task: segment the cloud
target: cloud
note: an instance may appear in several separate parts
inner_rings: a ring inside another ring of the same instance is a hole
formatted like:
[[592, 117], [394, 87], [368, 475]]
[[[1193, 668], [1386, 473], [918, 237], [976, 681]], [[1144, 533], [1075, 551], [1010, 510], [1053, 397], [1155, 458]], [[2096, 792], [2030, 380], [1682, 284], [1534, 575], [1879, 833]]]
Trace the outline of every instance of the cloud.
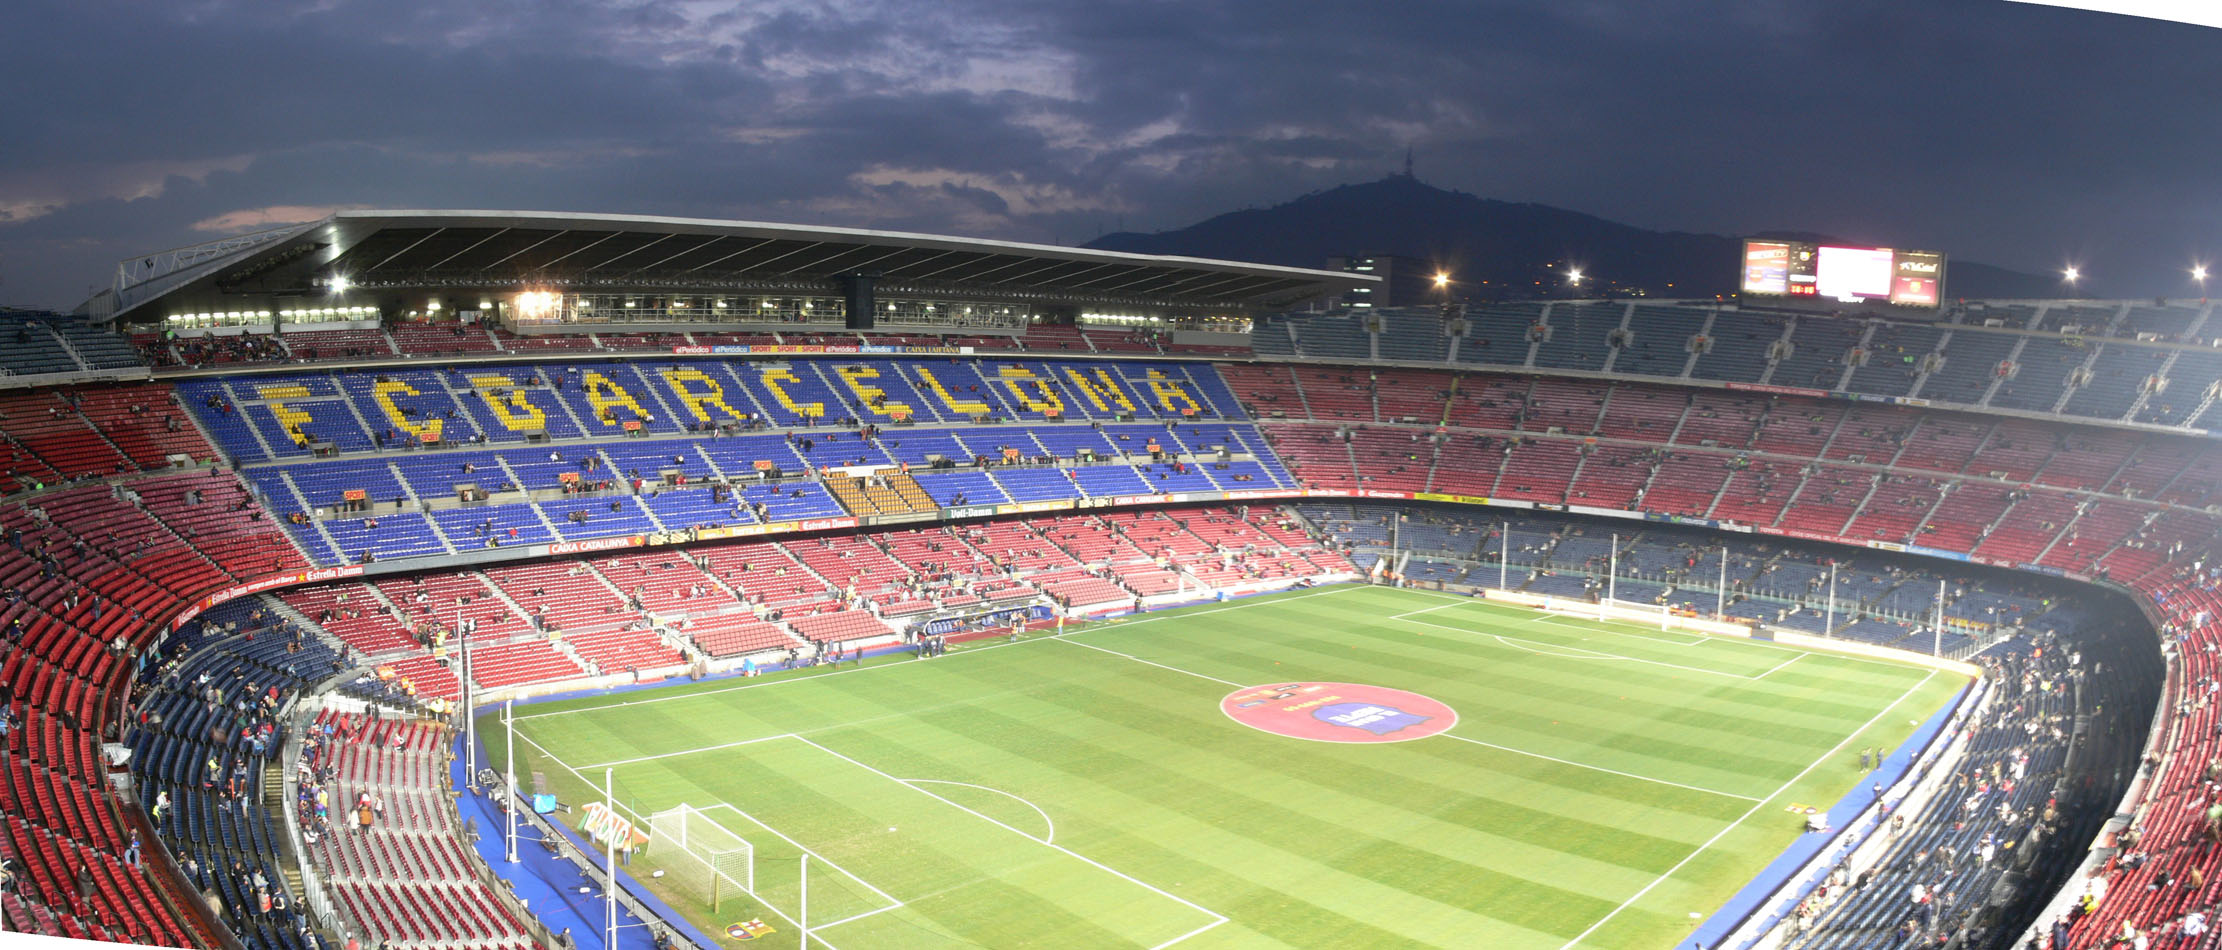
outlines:
[[177, 183], [200, 183], [213, 173], [242, 171], [251, 161], [252, 155], [232, 155], [220, 157], [179, 161], [147, 161], [120, 163], [81, 162], [65, 166], [0, 169], [0, 224], [18, 223], [49, 215], [74, 202], [108, 199], [132, 200], [158, 198]]
[[368, 206], [356, 204], [337, 205], [283, 205], [234, 210], [194, 222], [190, 226], [193, 230], [228, 234], [259, 230], [276, 226], [317, 221], [343, 210], [358, 210]]
[[[1392, 171], [1413, 146], [1423, 179], [1490, 197], [1551, 203], [1644, 226], [1730, 232], [1774, 227], [1864, 235], [2027, 268], [2088, 242], [2159, 279], [2196, 251], [2222, 252], [2222, 187], [2210, 173], [2222, 134], [2181, 92], [2222, 86], [2215, 36], [2193, 28], [2025, 5], [1856, 0], [1801, 5], [1742, 0], [1412, 0], [1391, 12], [1336, 0], [1202, 0], [1045, 4], [1024, 0], [763, 0], [746, 4], [697, 0], [206, 0], [149, 6], [125, 0], [20, 0], [0, 5], [0, 34], [15, 40], [0, 68], [0, 250], [10, 264], [10, 298], [67, 304], [117, 258], [337, 207], [488, 207], [657, 213], [903, 228], [1039, 241], [1073, 240], [1112, 226], [1159, 229]], [[104, 68], [84, 69], [83, 49], [102, 49]]]

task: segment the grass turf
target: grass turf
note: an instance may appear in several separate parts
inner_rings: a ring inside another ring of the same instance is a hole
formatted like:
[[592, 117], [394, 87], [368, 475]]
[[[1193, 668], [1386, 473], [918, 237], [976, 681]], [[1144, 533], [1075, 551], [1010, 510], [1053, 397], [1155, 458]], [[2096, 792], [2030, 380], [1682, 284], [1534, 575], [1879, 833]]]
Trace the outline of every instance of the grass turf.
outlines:
[[[695, 893], [655, 883], [709, 933], [759, 915], [779, 932], [735, 947], [796, 947], [800, 851], [814, 853], [809, 914], [815, 942], [834, 948], [1330, 947], [1653, 948], [1671, 946], [1801, 833], [1791, 802], [1826, 806], [1864, 778], [1855, 761], [1863, 747], [1894, 747], [1964, 683], [1959, 677], [1906, 665], [1526, 611], [1423, 592], [1351, 585], [1145, 615], [1015, 642], [982, 641], [933, 660], [883, 659], [852, 667], [532, 704], [517, 715], [520, 774], [542, 774], [570, 804], [598, 798], [604, 768], [613, 769], [620, 804], [643, 816], [686, 801], [755, 843], [758, 897], [731, 900], [714, 916]], [[1407, 742], [1346, 745], [1275, 736], [1230, 721], [1218, 701], [1239, 686], [1308, 680], [1371, 684], [1415, 691], [1451, 705], [1460, 719], [1447, 734]], [[499, 754], [502, 727], [498, 715], [481, 719], [481, 738]], [[630, 868], [637, 879], [663, 864], [653, 844]]]

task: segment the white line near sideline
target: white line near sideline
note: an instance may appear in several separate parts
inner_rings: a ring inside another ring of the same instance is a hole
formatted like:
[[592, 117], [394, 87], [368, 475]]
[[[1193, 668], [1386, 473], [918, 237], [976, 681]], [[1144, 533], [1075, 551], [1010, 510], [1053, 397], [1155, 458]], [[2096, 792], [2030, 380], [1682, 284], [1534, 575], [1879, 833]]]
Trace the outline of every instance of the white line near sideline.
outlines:
[[1494, 638], [1510, 646], [1517, 642], [1554, 649], [1578, 651], [1594, 655], [1586, 657], [1561, 654], [1543, 654], [1575, 659], [1618, 660], [1737, 679], [1752, 679], [1749, 674], [1683, 665], [1629, 656], [1565, 644], [1511, 637], [1486, 631], [1437, 623], [1426, 620], [1391, 617], [1394, 621], [1411, 624], [1424, 625], [1480, 637]]
[[1939, 671], [1931, 670], [1928, 674], [1864, 724], [1854, 730], [1836, 745], [1764, 799], [1760, 799], [1745, 813], [1695, 849], [1691, 853], [1565, 944], [1559, 950], [1569, 950], [1614, 917], [1668, 879], [1726, 835], [1825, 762], [1832, 759], [1862, 733], [1892, 711], [1936, 676]]
[[[596, 787], [593, 781], [550, 751], [526, 735], [519, 733], [516, 737], [521, 739], [559, 766], [570, 772], [590, 788]], [[779, 918], [800, 929], [802, 925], [771, 902], [758, 898], [765, 908]], [[634, 815], [637, 823], [647, 823], [650, 819], [623, 802], [614, 802], [616, 807]], [[828, 950], [838, 950], [832, 942], [821, 938], [817, 941]]]
[[1228, 917], [1133, 877], [1062, 846], [1048, 843], [1012, 826], [925, 789], [897, 778], [890, 774], [803, 737], [797, 736], [798, 740], [814, 747], [825, 753], [909, 788], [952, 807], [956, 808], [1036, 843], [1060, 852], [1143, 888], [1170, 899], [1214, 919], [1211, 923], [1157, 945], [1152, 950], [1167, 947], [1227, 922]]
[[[685, 692], [645, 699], [593, 705], [515, 716], [513, 721], [523, 721], [630, 706], [645, 705], [710, 696], [740, 690], [760, 688], [839, 675], [908, 667], [900, 663], [881, 663], [804, 676], [784, 676], [720, 688]], [[1186, 617], [1281, 603], [1321, 596], [1327, 596], [1368, 588], [1362, 585], [1351, 585], [1269, 600], [1252, 600], [1205, 610], [1182, 609], [1178, 612], [1147, 616], [1140, 619], [1118, 621], [1116, 625], [1123, 627], [1178, 617]], [[1057, 637], [1037, 637], [1010, 643], [1001, 643], [969, 646], [955, 655], [961, 656], [977, 654], [989, 650], [1022, 645], [1070, 635], [1064, 634]], [[1094, 628], [1073, 633], [1095, 632]]]
[[[1745, 644], [1756, 648], [1810, 655], [1816, 651], [1750, 637], [1710, 634], [1693, 630], [1699, 641], [1713, 641]], [[1514, 612], [1523, 612], [1529, 610], [1516, 605], [1416, 588], [1392, 588], [1439, 599], [1447, 599], [1470, 605], [1486, 606]], [[1904, 670], [1909, 668], [1908, 664], [1850, 654], [1821, 651], [1833, 659]], [[1623, 636], [1662, 642], [1678, 643], [1614, 628], [1634, 625], [1633, 621], [1619, 620], [1594, 620], [1607, 631]], [[1562, 612], [1513, 623], [1532, 622], [1559, 617], [1582, 618], [1577, 614]]]
[[1244, 684], [1159, 663], [1129, 654], [1068, 639], [1064, 634], [1052, 638], [1080, 647], [1121, 657], [1162, 669], [1220, 683], [1239, 689], [1249, 684]]
[[782, 738], [790, 738], [793, 734], [778, 734], [708, 746], [591, 764], [581, 767], [590, 769], [597, 768], [608, 768], [678, 756], [739, 747]]
[[1758, 674], [1752, 677], [1754, 679], [1761, 679], [1790, 665], [1805, 657], [1807, 654], [1800, 654], [1789, 658], [1766, 671]]
[[1444, 737], [1524, 756], [1657, 784], [1706, 793], [1718, 796], [1756, 802], [1763, 800], [1750, 796], [1641, 775], [1564, 759], [1444, 732]]

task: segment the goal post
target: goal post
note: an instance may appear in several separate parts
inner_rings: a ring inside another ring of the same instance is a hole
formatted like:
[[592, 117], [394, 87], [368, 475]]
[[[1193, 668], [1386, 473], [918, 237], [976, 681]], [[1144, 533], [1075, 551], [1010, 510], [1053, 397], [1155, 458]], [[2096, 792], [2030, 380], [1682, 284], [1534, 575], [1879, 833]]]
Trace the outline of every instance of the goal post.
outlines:
[[647, 851], [677, 883], [706, 900], [711, 910], [716, 911], [726, 897], [755, 894], [754, 849], [749, 841], [690, 805], [683, 803], [651, 816]]
[[1608, 599], [1599, 602], [1599, 620], [1616, 619], [1641, 622], [1648, 625], [1655, 623], [1660, 631], [1670, 630], [1674, 618], [1672, 606], [1668, 604], [1647, 603]]

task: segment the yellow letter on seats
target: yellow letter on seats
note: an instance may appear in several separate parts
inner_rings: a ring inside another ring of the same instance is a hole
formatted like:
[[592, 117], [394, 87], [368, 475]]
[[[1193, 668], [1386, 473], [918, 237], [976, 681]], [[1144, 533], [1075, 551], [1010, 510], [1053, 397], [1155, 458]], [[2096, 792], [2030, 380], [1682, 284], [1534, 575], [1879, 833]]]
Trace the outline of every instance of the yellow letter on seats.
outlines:
[[[499, 421], [510, 431], [525, 433], [545, 432], [546, 427], [546, 412], [531, 403], [522, 389], [518, 389], [509, 377], [498, 375], [482, 375], [469, 378], [471, 384]], [[495, 394], [497, 389], [510, 389], [506, 402]]]
[[280, 400], [306, 397], [310, 395], [306, 387], [299, 384], [275, 384], [260, 387], [256, 390], [258, 397], [264, 399], [282, 430], [299, 446], [306, 446], [309, 437], [300, 429], [302, 425], [312, 421], [311, 414], [305, 410], [291, 408]]
[[397, 394], [420, 395], [418, 390], [401, 380], [388, 380], [374, 384], [373, 392], [374, 400], [387, 419], [400, 429], [420, 439], [439, 440], [445, 421], [435, 416], [420, 423], [412, 421], [402, 412], [395, 399]]
[[1011, 393], [1015, 401], [1028, 410], [1039, 413], [1063, 415], [1064, 407], [1061, 400], [1051, 388], [1048, 381], [1040, 378], [1024, 367], [1004, 366], [998, 370], [999, 382]]
[[809, 418], [824, 417], [824, 406], [822, 402], [798, 403], [788, 394], [782, 383], [800, 383], [799, 378], [788, 368], [781, 367], [762, 371], [758, 378], [779, 404], [798, 416]]
[[1067, 367], [1065, 371], [1072, 382], [1097, 410], [1109, 412], [1114, 404], [1130, 413], [1135, 411], [1134, 405], [1105, 369], [1099, 368], [1094, 369], [1095, 380], [1091, 381], [1077, 368]]
[[1203, 407], [1175, 381], [1156, 369], [1152, 369], [1147, 372], [1146, 381], [1157, 397], [1160, 407], [1177, 414], [1181, 413], [1184, 409], [1193, 414], [1202, 414]]
[[609, 409], [622, 406], [631, 410], [637, 418], [645, 421], [650, 416], [630, 393], [598, 371], [588, 371], [583, 375], [581, 387], [594, 411], [596, 421], [607, 426], [620, 426], [623, 421], [606, 414]]
[[914, 409], [906, 404], [885, 400], [886, 394], [882, 388], [870, 384], [865, 381], [880, 377], [878, 370], [868, 366], [849, 365], [836, 367], [836, 372], [856, 395], [859, 405], [864, 411], [891, 418], [908, 418], [915, 415]]
[[992, 407], [986, 402], [974, 399], [959, 399], [942, 383], [936, 377], [929, 368], [922, 365], [916, 367], [916, 373], [929, 389], [951, 410], [961, 415], [982, 415], [992, 411]]
[[[681, 367], [664, 370], [663, 375], [682, 403], [689, 408], [697, 421], [708, 422], [714, 421], [705, 407], [715, 407], [736, 421], [746, 421], [746, 416], [733, 408], [725, 399], [722, 387], [716, 380], [698, 369]], [[699, 383], [704, 388], [700, 391], [690, 390], [687, 383]]]

